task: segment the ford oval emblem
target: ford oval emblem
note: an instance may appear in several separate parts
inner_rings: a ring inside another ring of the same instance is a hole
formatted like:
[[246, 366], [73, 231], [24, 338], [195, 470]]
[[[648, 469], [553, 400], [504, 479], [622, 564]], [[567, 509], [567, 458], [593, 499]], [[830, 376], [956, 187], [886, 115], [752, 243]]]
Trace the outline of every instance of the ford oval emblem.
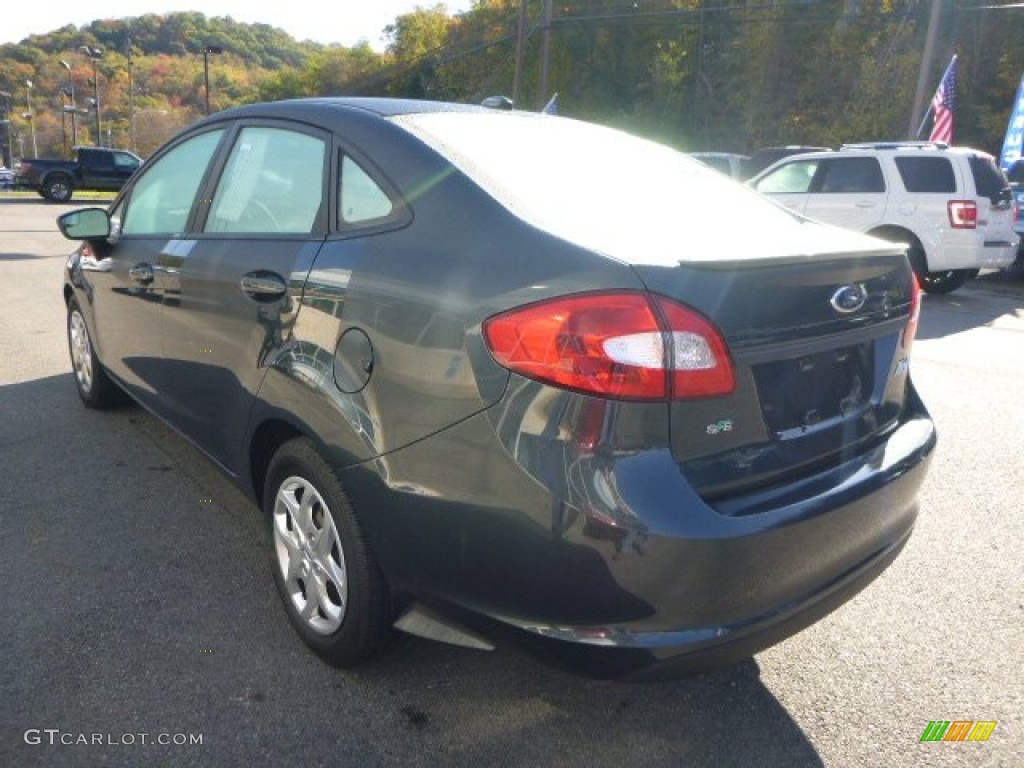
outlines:
[[845, 314], [856, 312], [863, 307], [867, 299], [867, 292], [865, 288], [862, 284], [853, 284], [839, 287], [832, 296], [830, 302], [832, 307], [838, 312]]

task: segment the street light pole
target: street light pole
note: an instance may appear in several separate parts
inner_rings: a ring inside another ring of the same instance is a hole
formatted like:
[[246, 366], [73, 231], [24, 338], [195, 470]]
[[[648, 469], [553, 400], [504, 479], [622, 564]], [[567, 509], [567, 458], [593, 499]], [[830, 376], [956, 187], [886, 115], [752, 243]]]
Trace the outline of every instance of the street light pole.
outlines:
[[66, 92], [63, 88], [58, 95], [59, 104], [58, 105], [60, 108], [62, 121], [62, 157], [68, 157], [68, 152], [67, 116], [65, 108], [64, 99]]
[[205, 115], [210, 115], [210, 99], [209, 76], [209, 66], [208, 59], [209, 55], [218, 55], [223, 53], [223, 48], [219, 46], [209, 45], [204, 44], [203, 48], [204, 72], [205, 113]]
[[130, 36], [127, 45], [128, 69], [128, 88], [129, 110], [129, 149], [135, 152], [135, 124], [133, 68], [133, 48]]
[[92, 60], [93, 72], [94, 100], [95, 116], [96, 146], [102, 146], [102, 138], [99, 90], [98, 85], [98, 60], [103, 56], [104, 50], [102, 47], [92, 47], [84, 45], [78, 49], [84, 54]]
[[72, 109], [71, 116], [72, 131], [71, 132], [72, 139], [71, 144], [72, 149], [78, 144], [77, 121], [77, 110], [71, 64], [64, 60], [60, 60], [61, 65], [68, 71], [68, 90], [70, 101], [70, 105]]
[[31, 92], [33, 85], [32, 80], [26, 80], [26, 99], [27, 111], [25, 116], [29, 123], [33, 149], [33, 156], [38, 158], [38, 150], [34, 125], [34, 115], [31, 100]]
[[10, 119], [12, 104], [12, 94], [5, 91], [0, 91], [0, 100], [2, 100], [3, 106], [2, 119], [0, 119], [0, 148], [0, 165], [10, 168], [13, 167], [12, 127]]

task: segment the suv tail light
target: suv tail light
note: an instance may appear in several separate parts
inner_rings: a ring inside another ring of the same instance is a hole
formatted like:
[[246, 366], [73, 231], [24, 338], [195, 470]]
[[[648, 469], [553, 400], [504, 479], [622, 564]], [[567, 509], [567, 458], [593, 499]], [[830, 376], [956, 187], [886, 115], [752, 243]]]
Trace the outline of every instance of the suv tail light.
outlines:
[[954, 229], [975, 229], [977, 225], [978, 211], [976, 202], [972, 200], [952, 200], [947, 203], [948, 213], [950, 224]]
[[486, 344], [499, 364], [519, 374], [563, 388], [611, 398], [634, 400], [663, 400], [721, 396], [733, 391], [734, 373], [727, 346], [715, 326], [692, 308], [663, 297], [636, 292], [581, 294], [557, 298], [514, 309], [487, 319], [482, 326]]

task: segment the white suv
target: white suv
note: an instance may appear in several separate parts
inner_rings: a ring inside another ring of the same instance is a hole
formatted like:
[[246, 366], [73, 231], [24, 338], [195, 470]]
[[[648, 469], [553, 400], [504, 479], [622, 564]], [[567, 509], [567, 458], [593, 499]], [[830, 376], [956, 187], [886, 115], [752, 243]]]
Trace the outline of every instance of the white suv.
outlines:
[[1018, 241], [1014, 228], [1017, 211], [1007, 179], [990, 154], [964, 147], [950, 147], [941, 143], [908, 143], [846, 144], [838, 150], [790, 156], [773, 164], [748, 182], [753, 188], [805, 216], [908, 245], [908, 256], [924, 290], [937, 293], [954, 291], [984, 267], [998, 268], [1010, 265], [1015, 259]]

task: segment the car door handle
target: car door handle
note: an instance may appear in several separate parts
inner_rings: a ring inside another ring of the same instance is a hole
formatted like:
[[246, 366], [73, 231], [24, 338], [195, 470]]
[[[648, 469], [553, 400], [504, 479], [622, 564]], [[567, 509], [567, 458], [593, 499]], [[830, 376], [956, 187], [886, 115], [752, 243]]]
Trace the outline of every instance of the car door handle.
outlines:
[[876, 203], [872, 201], [859, 201], [855, 203], [856, 208], [866, 209], [875, 207]]
[[131, 267], [129, 271], [129, 276], [133, 281], [144, 284], [152, 283], [154, 276], [154, 271], [151, 265], [143, 263]]
[[287, 290], [287, 285], [282, 277], [272, 272], [260, 271], [246, 274], [241, 279], [240, 286], [243, 293], [258, 301], [266, 301], [275, 299], [284, 295]]

